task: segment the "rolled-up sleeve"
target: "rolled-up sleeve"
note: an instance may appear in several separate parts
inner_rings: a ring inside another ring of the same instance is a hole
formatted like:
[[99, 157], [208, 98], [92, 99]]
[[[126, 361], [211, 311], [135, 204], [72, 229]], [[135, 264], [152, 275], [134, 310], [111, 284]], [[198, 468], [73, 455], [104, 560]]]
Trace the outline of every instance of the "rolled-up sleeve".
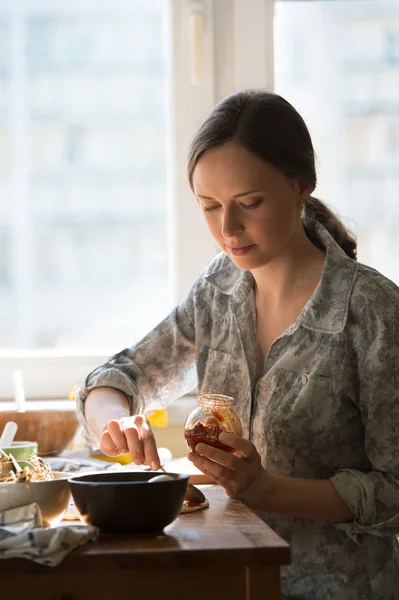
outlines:
[[343, 529], [354, 541], [359, 542], [362, 534], [370, 534], [380, 536], [399, 533], [399, 308], [391, 302], [383, 319], [377, 318], [371, 329], [377, 328], [377, 332], [372, 343], [360, 349], [359, 354], [359, 408], [364, 428], [365, 453], [370, 466], [368, 470], [346, 469], [340, 470], [330, 479], [340, 496], [354, 514], [354, 522], [335, 524], [338, 528]]
[[194, 300], [195, 288], [193, 288], [185, 299], [158, 325], [144, 338], [138, 343], [118, 353], [103, 365], [97, 368], [89, 374], [84, 385], [77, 393], [77, 414], [82, 427], [84, 437], [93, 448], [99, 448], [99, 440], [94, 437], [87, 424], [84, 406], [89, 392], [96, 387], [112, 387], [125, 393], [128, 399], [131, 414], [143, 414], [166, 406], [175, 399], [191, 391], [196, 386], [196, 364], [194, 310]]

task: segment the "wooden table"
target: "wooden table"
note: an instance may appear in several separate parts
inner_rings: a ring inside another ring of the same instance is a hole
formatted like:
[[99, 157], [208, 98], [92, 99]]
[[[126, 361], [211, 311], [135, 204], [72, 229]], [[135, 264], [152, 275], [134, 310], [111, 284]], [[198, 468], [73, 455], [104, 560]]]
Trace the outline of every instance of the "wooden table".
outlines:
[[239, 501], [229, 499], [222, 488], [217, 486], [203, 486], [203, 490], [210, 502], [210, 509], [182, 515], [165, 529], [165, 534], [157, 537], [103, 536], [68, 555], [58, 567], [44, 567], [22, 559], [0, 560], [0, 587], [3, 592], [15, 590], [8, 598], [17, 600], [24, 598], [46, 600], [250, 600], [280, 600], [280, 566], [290, 562], [289, 546], [260, 519]]

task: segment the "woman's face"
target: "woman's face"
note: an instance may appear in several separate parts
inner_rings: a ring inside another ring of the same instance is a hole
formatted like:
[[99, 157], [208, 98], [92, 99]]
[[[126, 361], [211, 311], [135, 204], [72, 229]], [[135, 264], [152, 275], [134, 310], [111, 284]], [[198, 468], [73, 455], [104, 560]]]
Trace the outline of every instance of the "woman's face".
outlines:
[[209, 231], [221, 249], [227, 253], [238, 267], [251, 270], [266, 265], [283, 252], [292, 243], [301, 226], [301, 205], [312, 189], [301, 189], [299, 182], [288, 178], [260, 158], [237, 143], [230, 142], [221, 147], [207, 152], [198, 161], [193, 173], [193, 189], [203, 211]]

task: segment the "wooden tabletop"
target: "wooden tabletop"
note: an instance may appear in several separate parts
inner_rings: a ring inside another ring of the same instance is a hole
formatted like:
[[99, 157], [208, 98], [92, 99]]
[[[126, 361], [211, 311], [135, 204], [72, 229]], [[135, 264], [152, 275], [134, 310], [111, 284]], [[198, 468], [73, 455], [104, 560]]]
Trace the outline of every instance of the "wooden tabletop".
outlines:
[[[172, 524], [165, 529], [164, 534], [154, 537], [119, 536], [101, 535], [95, 542], [91, 542], [67, 556], [57, 569], [79, 570], [95, 566], [99, 568], [115, 561], [121, 567], [134, 564], [135, 568], [150, 568], [213, 567], [240, 565], [255, 566], [272, 566], [288, 564], [290, 560], [289, 546], [254, 513], [239, 501], [230, 499], [220, 486], [201, 486], [211, 506], [205, 510], [180, 515]], [[0, 561], [0, 574], [3, 569], [15, 572], [48, 569], [34, 563], [19, 559]]]

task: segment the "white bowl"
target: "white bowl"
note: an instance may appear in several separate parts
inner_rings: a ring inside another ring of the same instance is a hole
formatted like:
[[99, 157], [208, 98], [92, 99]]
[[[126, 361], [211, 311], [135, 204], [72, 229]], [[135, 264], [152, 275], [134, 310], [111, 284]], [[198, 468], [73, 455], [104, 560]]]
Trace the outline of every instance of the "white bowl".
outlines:
[[60, 472], [54, 472], [54, 480], [33, 482], [0, 483], [0, 513], [7, 510], [33, 503], [37, 503], [41, 510], [44, 526], [53, 526], [59, 523], [62, 519], [68, 507], [71, 495], [68, 480], [71, 474]]

